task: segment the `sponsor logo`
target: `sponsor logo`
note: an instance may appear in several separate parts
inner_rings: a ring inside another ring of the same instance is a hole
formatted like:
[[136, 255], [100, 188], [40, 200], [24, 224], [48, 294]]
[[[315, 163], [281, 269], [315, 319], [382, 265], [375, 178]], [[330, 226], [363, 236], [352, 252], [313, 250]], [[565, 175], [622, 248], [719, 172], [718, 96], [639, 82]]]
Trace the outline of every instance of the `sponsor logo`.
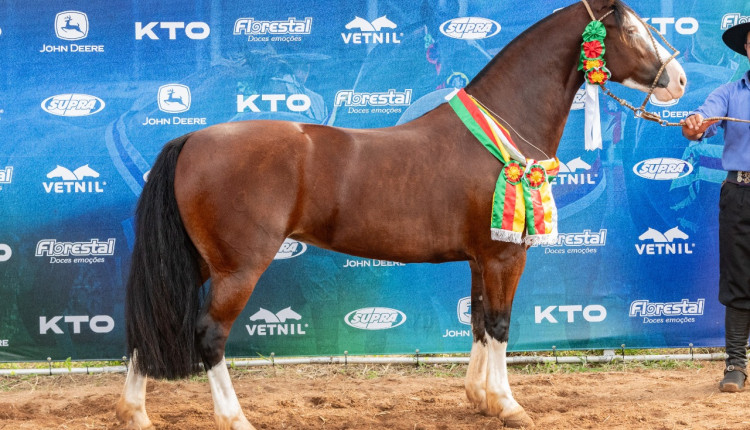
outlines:
[[187, 38], [195, 40], [200, 40], [208, 38], [210, 34], [210, 26], [204, 22], [149, 22], [144, 25], [142, 22], [135, 22], [135, 36], [136, 40], [143, 40], [145, 37], [152, 40], [160, 40], [159, 34], [162, 38], [166, 36], [170, 40], [176, 40], [179, 34], [184, 34]]
[[0, 339], [0, 347], [6, 347], [10, 346], [9, 343], [10, 342], [6, 339]]
[[385, 92], [356, 92], [353, 90], [339, 90], [335, 96], [335, 107], [344, 106], [348, 108], [348, 113], [361, 113], [386, 114], [401, 113], [403, 109], [401, 107], [410, 105], [412, 97], [412, 89], [406, 89], [402, 92], [391, 89]]
[[558, 176], [550, 183], [553, 185], [581, 185], [588, 184], [592, 185], [597, 183], [598, 174], [590, 172], [592, 166], [585, 162], [579, 157], [578, 157], [566, 163], [560, 163], [560, 168]]
[[84, 315], [76, 316], [54, 316], [50, 318], [43, 316], [39, 316], [39, 334], [45, 335], [51, 331], [54, 334], [63, 334], [66, 332], [62, 329], [72, 326], [72, 334], [81, 334], [82, 328], [87, 326], [91, 332], [101, 334], [110, 332], [114, 329], [115, 323], [113, 317], [106, 315], [98, 315], [91, 317]]
[[681, 231], [677, 226], [662, 233], [652, 228], [647, 228], [649, 229], [638, 237], [641, 242], [650, 241], [653, 243], [647, 243], [635, 244], [635, 248], [639, 255], [673, 255], [692, 254], [695, 247], [695, 243], [685, 242], [690, 238], [687, 234]]
[[586, 92], [584, 88], [580, 88], [576, 93], [574, 97], [574, 100], [571, 106], [571, 110], [580, 110], [585, 108], [585, 106]]
[[47, 174], [47, 178], [60, 180], [52, 182], [44, 182], [43, 185], [46, 192], [59, 194], [68, 193], [101, 193], [105, 190], [102, 188], [108, 184], [105, 182], [86, 180], [86, 178], [97, 178], [101, 175], [86, 164], [72, 171], [59, 165]]
[[663, 303], [646, 300], [636, 300], [631, 303], [629, 311], [629, 317], [634, 318], [642, 318], [643, 324], [652, 324], [675, 323], [681, 324], [688, 323], [693, 323], [697, 320], [694, 317], [703, 315], [705, 306], [705, 299], [701, 298], [694, 302], [684, 299], [678, 302], [667, 302]]
[[[237, 112], [244, 112], [247, 108], [252, 112], [279, 112], [279, 105], [286, 106], [287, 111], [296, 112], [303, 112], [307, 110], [311, 107], [311, 101], [308, 95], [302, 94], [294, 94], [290, 95], [280, 94], [257, 94], [246, 96], [238, 94], [236, 99], [237, 101]], [[263, 108], [261, 109], [258, 104]]]
[[7, 166], [3, 169], [0, 169], [0, 190], [2, 190], [3, 186], [3, 185], [7, 185], [11, 184], [12, 180], [13, 172], [13, 167], [11, 166]]
[[384, 31], [382, 29], [390, 29], [395, 30], [398, 26], [384, 15], [371, 22], [357, 16], [344, 27], [350, 32], [341, 34], [344, 43], [349, 44], [400, 44], [403, 33]]
[[247, 331], [250, 336], [302, 335], [306, 334], [305, 329], [309, 324], [295, 323], [291, 323], [287, 321], [299, 321], [303, 318], [299, 314], [291, 309], [291, 307], [287, 307], [276, 313], [270, 311], [259, 307], [259, 311], [248, 318], [252, 321], [261, 321], [265, 323], [249, 324], [245, 326]]
[[59, 242], [55, 239], [44, 239], [39, 241], [36, 246], [35, 257], [50, 257], [49, 264], [92, 264], [103, 263], [106, 257], [114, 255], [116, 241], [113, 237], [103, 241], [96, 239], [92, 239], [87, 242]]
[[41, 104], [41, 108], [48, 113], [59, 116], [74, 117], [86, 116], [95, 114], [104, 109], [105, 105], [104, 101], [97, 97], [84, 94], [61, 94], [44, 99]]
[[367, 307], [350, 312], [344, 318], [346, 324], [357, 329], [368, 330], [383, 330], [393, 328], [403, 324], [407, 318], [403, 312], [395, 309], [380, 307]]
[[633, 168], [633, 172], [637, 175], [643, 178], [653, 180], [674, 180], [688, 175], [692, 172], [693, 168], [692, 164], [680, 159], [668, 158], [655, 158], [642, 161], [636, 164]]
[[[84, 39], [88, 36], [89, 30], [89, 21], [86, 13], [71, 10], [58, 13], [55, 18], [54, 25], [55, 34], [58, 39], [69, 41], [75, 41]], [[104, 53], [104, 45], [83, 45], [71, 43], [64, 45], [50, 45], [44, 44], [38, 52], [43, 53], [66, 53], [70, 52], [81, 53]]]
[[679, 101], [679, 99], [674, 99], [664, 102], [658, 100], [654, 94], [651, 94], [649, 101], [652, 104], [656, 106], [665, 107], [676, 105]]
[[305, 243], [297, 241], [290, 239], [285, 239], [285, 240], [276, 254], [274, 260], [290, 259], [298, 256], [302, 254], [307, 250], [307, 246]]
[[588, 322], [595, 323], [603, 321], [607, 317], [607, 312], [604, 306], [596, 304], [585, 306], [575, 305], [549, 306], [542, 310], [542, 306], [535, 306], [535, 323], [540, 324], [546, 321], [547, 322], [555, 324], [559, 322], [557, 318], [560, 318], [563, 322], [572, 323], [576, 322], [576, 314], [582, 315], [583, 319]]
[[[185, 112], [189, 110], [192, 103], [190, 87], [180, 84], [167, 84], [159, 87], [157, 94], [157, 103], [160, 111], [173, 114]], [[162, 125], [207, 125], [207, 119], [204, 117], [182, 117], [178, 116], [166, 117], [149, 117], [147, 115], [141, 125], [145, 126]]]
[[[606, 246], [607, 229], [601, 229], [597, 232], [593, 232], [588, 229], [586, 229], [581, 232], [558, 233], [557, 242], [553, 244], [543, 245], [533, 245], [536, 246], [543, 246], [545, 249], [545, 254], [591, 254], [599, 252], [597, 248]], [[568, 249], [558, 249], [564, 247]]]
[[698, 20], [692, 17], [682, 17], [678, 18], [672, 17], [655, 17], [653, 18], [642, 18], [646, 22], [650, 22], [657, 30], [661, 35], [667, 35], [672, 28], [680, 35], [691, 35], [696, 33], [699, 28]]
[[499, 33], [501, 28], [500, 24], [492, 20], [479, 17], [462, 17], [449, 20], [441, 24], [440, 29], [441, 33], [448, 37], [456, 39], [471, 40], [483, 39], [491, 37]]
[[736, 25], [744, 23], [750, 22], [750, 16], [744, 16], [739, 13], [727, 13], [722, 17], [721, 22], [721, 30], [725, 30]]
[[313, 17], [307, 17], [301, 20], [290, 17], [286, 20], [275, 21], [259, 20], [251, 18], [240, 18], [235, 21], [233, 35], [248, 35], [248, 41], [255, 42], [274, 42], [278, 41], [287, 42], [298, 42], [302, 40], [301, 35], [310, 35]]
[[383, 260], [371, 259], [347, 259], [345, 263], [342, 267], [347, 268], [379, 267], [405, 266], [405, 263], [395, 262]]
[[12, 250], [9, 245], [1, 243], [0, 244], [0, 262], [4, 262], [9, 260], [12, 256]]
[[[471, 325], [471, 297], [464, 297], [459, 300], [457, 304], [457, 316], [459, 323], [467, 325]], [[455, 330], [447, 329], [443, 335], [442, 338], [467, 337], [472, 337], [473, 335], [471, 329], [467, 329], [466, 328]]]
[[88, 18], [85, 13], [76, 11], [65, 11], [57, 14], [55, 18], [55, 30], [56, 36], [60, 39], [73, 41], [83, 39], [88, 36], [89, 26]]

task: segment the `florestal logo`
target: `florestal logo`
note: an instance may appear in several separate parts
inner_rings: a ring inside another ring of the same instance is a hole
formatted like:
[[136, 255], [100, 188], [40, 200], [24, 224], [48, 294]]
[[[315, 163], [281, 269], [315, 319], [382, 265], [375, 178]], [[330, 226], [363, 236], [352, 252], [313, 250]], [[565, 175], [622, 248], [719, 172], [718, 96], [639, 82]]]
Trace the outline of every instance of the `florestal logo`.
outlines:
[[[82, 331], [82, 326], [87, 323], [89, 330], [94, 333], [102, 334], [111, 332], [114, 328], [115, 324], [114, 319], [108, 315], [96, 315], [92, 317], [85, 315], [78, 315], [76, 316], [55, 316], [50, 318], [43, 316], [39, 316], [39, 334], [46, 335], [50, 330], [55, 334], [65, 334], [63, 330], [58, 324], [62, 322], [68, 324], [72, 324], [72, 334], [80, 334]], [[63, 328], [68, 326], [62, 325]]]
[[[142, 22], [135, 22], [135, 36], [136, 40], [141, 40], [145, 37], [152, 40], [160, 40], [158, 33], [165, 38], [164, 29], [167, 33], [166, 35], [169, 40], [176, 40], [178, 37], [178, 30], [182, 30], [180, 33], [185, 35], [188, 39], [199, 40], [206, 39], [210, 34], [210, 27], [204, 22], [150, 22], [144, 25]], [[161, 31], [157, 30], [157, 26]]]
[[406, 320], [406, 315], [402, 312], [395, 309], [380, 307], [367, 307], [350, 312], [344, 318], [346, 324], [357, 329], [368, 330], [381, 330], [393, 328], [403, 324]]
[[593, 232], [588, 229], [586, 229], [581, 232], [562, 233], [558, 233], [558, 238], [556, 243], [549, 245], [533, 245], [536, 246], [543, 246], [545, 249], [545, 254], [593, 254], [598, 252], [597, 248], [606, 246], [607, 229], [601, 229], [597, 232]]
[[279, 250], [275, 256], [274, 260], [290, 259], [298, 256], [302, 254], [307, 250], [307, 246], [305, 243], [297, 241], [290, 239], [285, 239]]
[[2, 190], [3, 186], [3, 185], [7, 185], [11, 184], [12, 180], [13, 172], [13, 167], [11, 166], [6, 166], [5, 168], [0, 170], [0, 190]]
[[474, 40], [489, 38], [499, 33], [501, 29], [501, 25], [492, 20], [479, 17], [462, 17], [449, 20], [441, 24], [440, 30], [444, 35], [455, 39]]
[[104, 263], [106, 257], [114, 255], [116, 239], [110, 238], [104, 242], [97, 239], [92, 239], [87, 242], [59, 242], [55, 239], [46, 239], [40, 240], [37, 244], [35, 254], [36, 257], [50, 257], [49, 264], [93, 264]]
[[105, 105], [103, 100], [94, 96], [83, 94], [73, 94], [62, 94], [50, 97], [41, 102], [41, 108], [48, 113], [59, 116], [72, 117], [76, 117], [92, 115], [97, 113], [104, 109]]
[[631, 303], [629, 314], [630, 317], [643, 317], [666, 316], [694, 315], [703, 315], [705, 303], [705, 299], [699, 299], [695, 302], [691, 302], [687, 299], [683, 299], [679, 302], [667, 302], [663, 303], [655, 302], [651, 302], [648, 300], [636, 300]]
[[9, 245], [2, 243], [0, 243], [0, 262], [4, 262], [9, 260], [12, 256], [12, 250]]
[[696, 244], [687, 242], [690, 237], [676, 226], [662, 233], [652, 228], [648, 228], [648, 230], [639, 236], [639, 241], [650, 241], [653, 243], [647, 243], [635, 244], [635, 248], [639, 255], [673, 255], [692, 254]]
[[680, 159], [668, 158], [654, 158], [638, 162], [633, 168], [633, 172], [637, 175], [643, 178], [653, 180], [674, 180], [688, 175], [692, 172], [693, 168], [692, 164]]
[[58, 38], [65, 40], [80, 40], [87, 37], [89, 29], [89, 24], [87, 15], [85, 13], [77, 11], [65, 11], [57, 14], [55, 18], [55, 31]]
[[237, 96], [237, 112], [243, 112], [247, 109], [252, 112], [259, 112], [263, 111], [270, 112], [278, 112], [280, 105], [292, 112], [303, 112], [307, 110], [311, 107], [311, 101], [308, 95], [302, 94], [293, 94], [288, 96], [284, 94], [257, 94], [246, 96], [239, 94]]
[[[578, 305], [549, 306], [542, 310], [541, 306], [535, 306], [535, 323], [540, 324], [546, 321], [547, 322], [555, 324], [559, 322], [557, 318], [564, 318], [563, 322], [572, 323], [576, 322], [576, 316], [579, 312], [585, 321], [594, 323], [603, 321], [607, 315], [606, 308], [601, 305], [595, 304], [586, 306]], [[558, 315], [556, 319], [554, 315]]]
[[592, 185], [597, 183], [598, 174], [592, 174], [590, 171], [592, 166], [584, 161], [579, 157], [578, 157], [566, 163], [560, 163], [559, 175], [550, 183], [553, 185], [579, 185], [588, 184]]
[[247, 18], [240, 18], [235, 21], [233, 35], [248, 35], [248, 41], [255, 42], [274, 42], [278, 41], [285, 42], [297, 42], [302, 40], [300, 35], [308, 35], [311, 33], [312, 17], [307, 17], [302, 20], [290, 17], [284, 21], [274, 21], [258, 20], [251, 17]]
[[100, 174], [86, 164], [72, 171], [59, 165], [47, 174], [47, 178], [54, 179], [59, 179], [59, 181], [53, 182], [44, 182], [43, 185], [46, 192], [59, 194], [66, 193], [101, 193], [105, 190], [102, 188], [108, 184], [105, 182], [85, 180], [88, 178], [98, 178]]
[[270, 311], [259, 307], [259, 311], [248, 318], [252, 321], [263, 321], [265, 324], [249, 324], [245, 326], [247, 331], [250, 336], [302, 335], [306, 334], [305, 329], [309, 324], [295, 323], [289, 323], [288, 320], [299, 321], [302, 319], [301, 315], [291, 309], [291, 307], [287, 307], [276, 313]]
[[358, 32], [351, 31], [348, 33], [341, 33], [343, 41], [347, 44], [401, 44], [399, 37], [403, 37], [403, 33], [381, 31], [384, 29], [396, 29], [398, 26], [384, 15], [370, 22], [363, 18], [357, 16], [344, 27], [348, 30], [361, 30]]
[[721, 24], [721, 30], [725, 30], [736, 25], [745, 23], [750, 22], [750, 16], [745, 16], [738, 13], [727, 13], [722, 17]]
[[344, 106], [348, 108], [347, 113], [372, 113], [389, 114], [402, 112], [402, 106], [407, 106], [411, 105], [412, 89], [406, 89], [402, 92], [399, 92], [394, 89], [390, 89], [386, 92], [356, 92], [353, 90], [340, 90], [335, 94], [335, 107]]

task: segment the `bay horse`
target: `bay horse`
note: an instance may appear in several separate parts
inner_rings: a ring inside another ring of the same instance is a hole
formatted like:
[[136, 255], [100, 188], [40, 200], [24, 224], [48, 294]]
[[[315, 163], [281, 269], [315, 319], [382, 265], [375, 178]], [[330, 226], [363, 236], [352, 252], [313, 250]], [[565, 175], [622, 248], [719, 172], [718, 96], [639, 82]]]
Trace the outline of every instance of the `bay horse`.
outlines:
[[[380, 129], [347, 129], [291, 122], [259, 120], [215, 125], [169, 141], [155, 161], [138, 203], [136, 214], [136, 237], [126, 295], [126, 332], [131, 359], [122, 396], [117, 405], [117, 417], [129, 428], [151, 428], [145, 405], [146, 377], [181, 378], [200, 371], [199, 362], [207, 371], [218, 429], [251, 429], [232, 386], [224, 356], [225, 343], [233, 323], [243, 309], [258, 280], [286, 238], [361, 257], [412, 263], [468, 260], [471, 273], [471, 318], [474, 337], [465, 385], [467, 397], [483, 413], [500, 418], [509, 427], [532, 426], [532, 420], [512, 396], [506, 371], [506, 351], [512, 302], [526, 259], [527, 245], [492, 240], [489, 225], [494, 187], [503, 165], [480, 144], [447, 103], [406, 124]], [[654, 94], [662, 102], [682, 96], [687, 81], [683, 70], [652, 37], [642, 20], [619, 0], [583, 0], [555, 12], [522, 33], [493, 58], [464, 89], [482, 103], [508, 127], [521, 152], [530, 159], [547, 159], [555, 155], [575, 94], [585, 80], [578, 68], [583, 30], [590, 21], [600, 19], [607, 31], [605, 59], [613, 81]], [[210, 278], [212, 282], [204, 302], [200, 300], [201, 285]]]

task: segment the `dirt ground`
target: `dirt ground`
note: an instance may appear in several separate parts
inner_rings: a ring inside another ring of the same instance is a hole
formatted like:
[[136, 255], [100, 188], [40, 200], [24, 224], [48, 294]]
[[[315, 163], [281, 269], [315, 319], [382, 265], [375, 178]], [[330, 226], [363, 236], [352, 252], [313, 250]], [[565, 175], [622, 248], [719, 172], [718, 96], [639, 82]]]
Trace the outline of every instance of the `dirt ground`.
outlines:
[[[466, 365], [389, 366], [385, 365], [303, 365], [231, 370], [234, 384], [247, 417], [259, 429], [492, 429], [503, 428], [498, 419], [480, 415], [471, 408], [464, 394], [463, 381]], [[674, 370], [659, 366], [619, 365], [573, 372], [563, 366], [511, 367], [510, 383], [515, 397], [534, 420], [537, 428], [550, 429], [750, 429], [750, 391], [734, 394], [719, 393], [717, 385], [723, 366], [721, 362], [679, 363]], [[124, 381], [125, 374], [0, 377], [0, 429], [119, 429], [113, 410]], [[180, 381], [148, 381], [147, 410], [157, 429], [213, 429], [212, 403], [206, 378], [202, 376]]]

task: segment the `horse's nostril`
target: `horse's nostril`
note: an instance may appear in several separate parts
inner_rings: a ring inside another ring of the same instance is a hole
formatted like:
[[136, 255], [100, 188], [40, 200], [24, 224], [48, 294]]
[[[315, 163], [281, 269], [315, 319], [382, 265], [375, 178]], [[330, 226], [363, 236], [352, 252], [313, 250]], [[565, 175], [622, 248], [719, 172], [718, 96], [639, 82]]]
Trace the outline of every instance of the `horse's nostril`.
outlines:
[[684, 87], [686, 84], [686, 77], [683, 73], [679, 78], [679, 84]]

